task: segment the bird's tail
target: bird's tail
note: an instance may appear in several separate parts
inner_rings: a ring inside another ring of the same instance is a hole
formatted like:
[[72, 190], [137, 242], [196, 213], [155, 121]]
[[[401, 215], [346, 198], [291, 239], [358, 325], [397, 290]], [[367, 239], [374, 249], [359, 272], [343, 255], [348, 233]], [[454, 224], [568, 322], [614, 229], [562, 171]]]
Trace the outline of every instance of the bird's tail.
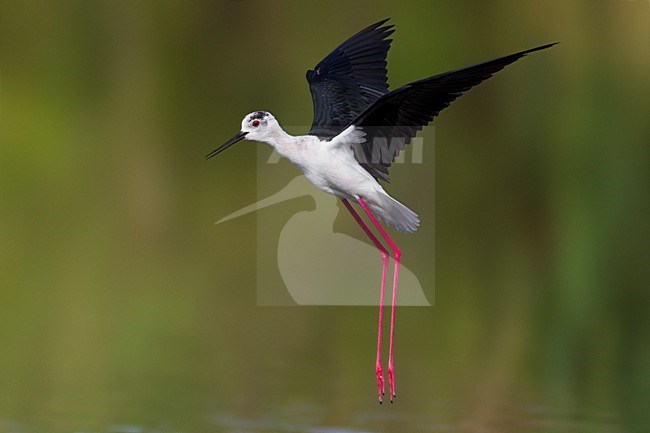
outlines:
[[413, 211], [385, 193], [375, 195], [374, 200], [368, 201], [368, 205], [375, 215], [384, 222], [399, 231], [405, 233], [412, 233], [416, 231], [420, 223], [419, 216]]

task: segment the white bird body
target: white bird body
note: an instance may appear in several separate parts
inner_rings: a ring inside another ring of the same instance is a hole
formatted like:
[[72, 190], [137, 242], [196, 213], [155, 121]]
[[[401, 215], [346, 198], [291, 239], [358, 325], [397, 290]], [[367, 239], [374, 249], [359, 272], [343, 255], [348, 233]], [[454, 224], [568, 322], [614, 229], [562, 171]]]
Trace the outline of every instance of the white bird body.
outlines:
[[242, 131], [248, 133], [245, 138], [266, 143], [275, 149], [280, 155], [296, 165], [309, 181], [320, 190], [340, 198], [357, 201], [362, 196], [376, 216], [399, 231], [412, 233], [419, 227], [419, 219], [416, 213], [389, 196], [373, 176], [358, 163], [354, 156], [353, 147], [365, 141], [363, 132], [352, 125], [330, 140], [324, 141], [313, 135], [293, 136], [285, 132], [274, 117], [265, 111], [263, 121], [256, 126], [252, 126], [253, 121], [257, 120], [255, 111], [246, 116], [242, 122]]

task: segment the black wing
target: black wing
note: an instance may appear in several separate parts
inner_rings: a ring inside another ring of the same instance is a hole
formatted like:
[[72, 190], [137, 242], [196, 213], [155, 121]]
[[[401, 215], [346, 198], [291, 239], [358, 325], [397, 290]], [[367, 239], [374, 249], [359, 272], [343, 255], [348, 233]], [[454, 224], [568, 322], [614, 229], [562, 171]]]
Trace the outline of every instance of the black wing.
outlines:
[[362, 127], [366, 133], [366, 141], [355, 148], [355, 158], [374, 178], [389, 181], [388, 170], [394, 159], [420, 130], [435, 118], [439, 113], [464, 92], [485, 80], [503, 68], [529, 53], [551, 47], [554, 43], [523, 51], [472, 66], [448, 72], [411, 83], [385, 94], [378, 99], [354, 120], [350, 124]]
[[314, 118], [309, 134], [323, 138], [333, 138], [373, 102], [388, 91], [386, 64], [386, 58], [392, 39], [385, 39], [394, 32], [391, 25], [381, 27], [389, 19], [385, 19], [370, 26], [351, 37], [335, 49], [312, 70], [307, 71], [306, 77], [309, 84], [313, 102]]

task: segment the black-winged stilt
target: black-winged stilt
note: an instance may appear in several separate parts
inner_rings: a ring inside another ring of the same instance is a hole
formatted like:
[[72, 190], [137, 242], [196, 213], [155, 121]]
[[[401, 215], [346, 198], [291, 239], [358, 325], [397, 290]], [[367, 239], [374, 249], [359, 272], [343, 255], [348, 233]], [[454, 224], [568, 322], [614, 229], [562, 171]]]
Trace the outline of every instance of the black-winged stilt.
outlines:
[[495, 73], [529, 53], [548, 48], [556, 44], [548, 44], [413, 82], [388, 92], [386, 64], [386, 56], [392, 40], [386, 38], [393, 33], [392, 25], [385, 25], [387, 19], [367, 27], [344, 42], [307, 73], [314, 109], [313, 125], [306, 136], [292, 136], [286, 133], [272, 114], [264, 111], [252, 112], [244, 117], [240, 132], [205, 157], [211, 158], [244, 138], [269, 144], [281, 155], [296, 165], [310, 182], [321, 190], [339, 197], [349, 212], [381, 254], [382, 263], [376, 360], [376, 375], [379, 403], [384, 393], [384, 378], [380, 360], [384, 295], [389, 253], [351, 205], [350, 201], [358, 204], [389, 247], [395, 262], [393, 278], [388, 364], [387, 369], [390, 401], [395, 397], [393, 350], [396, 293], [400, 267], [401, 251], [379, 222], [379, 219], [401, 232], [410, 233], [415, 232], [420, 222], [417, 214], [388, 195], [377, 181], [388, 181], [389, 168], [396, 157], [419, 131], [461, 94], [490, 77]]

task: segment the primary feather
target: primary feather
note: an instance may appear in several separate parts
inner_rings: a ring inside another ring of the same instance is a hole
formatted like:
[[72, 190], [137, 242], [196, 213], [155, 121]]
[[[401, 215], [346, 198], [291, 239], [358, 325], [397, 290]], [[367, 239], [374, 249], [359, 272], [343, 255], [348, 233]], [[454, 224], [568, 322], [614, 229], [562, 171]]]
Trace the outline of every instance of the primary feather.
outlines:
[[363, 128], [367, 135], [365, 142], [355, 148], [355, 155], [360, 164], [375, 178], [389, 182], [388, 170], [395, 158], [421, 129], [429, 123], [445, 108], [453, 101], [474, 86], [489, 78], [495, 73], [529, 53], [551, 47], [556, 44], [548, 44], [478, 64], [444, 73], [407, 84], [383, 95], [376, 100], [354, 120], [350, 124]]

